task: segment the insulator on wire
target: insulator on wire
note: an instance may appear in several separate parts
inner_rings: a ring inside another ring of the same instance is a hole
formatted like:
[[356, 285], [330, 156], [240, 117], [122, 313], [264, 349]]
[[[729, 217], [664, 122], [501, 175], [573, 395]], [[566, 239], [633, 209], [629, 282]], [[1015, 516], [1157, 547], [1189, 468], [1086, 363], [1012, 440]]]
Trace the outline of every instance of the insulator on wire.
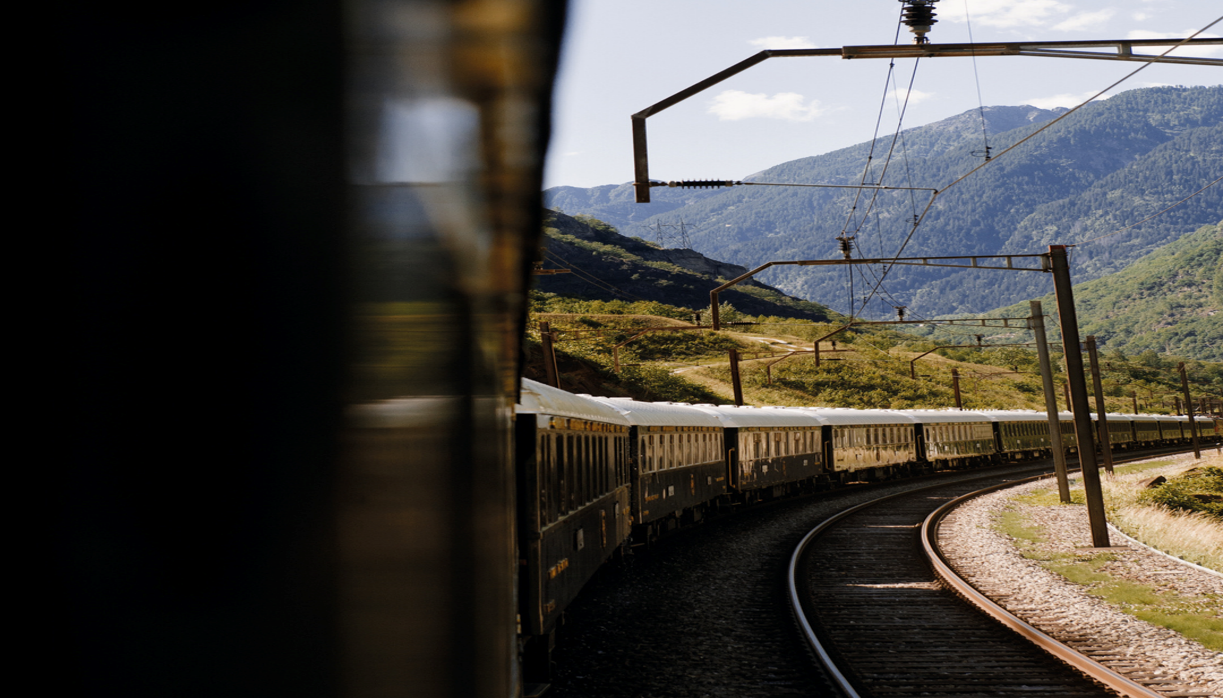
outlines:
[[915, 34], [914, 43], [919, 45], [929, 43], [926, 34], [931, 31], [933, 24], [937, 23], [933, 6], [938, 0], [900, 0], [903, 4], [901, 22], [909, 27], [910, 31]]
[[905, 317], [906, 310], [906, 306], [894, 306], [899, 321], [903, 321]]
[[731, 187], [739, 183], [731, 180], [683, 180], [679, 181], [668, 181], [665, 186], [672, 188], [708, 188]]
[[839, 236], [835, 239], [838, 241], [840, 250], [845, 259], [851, 259], [853, 247], [854, 236]]

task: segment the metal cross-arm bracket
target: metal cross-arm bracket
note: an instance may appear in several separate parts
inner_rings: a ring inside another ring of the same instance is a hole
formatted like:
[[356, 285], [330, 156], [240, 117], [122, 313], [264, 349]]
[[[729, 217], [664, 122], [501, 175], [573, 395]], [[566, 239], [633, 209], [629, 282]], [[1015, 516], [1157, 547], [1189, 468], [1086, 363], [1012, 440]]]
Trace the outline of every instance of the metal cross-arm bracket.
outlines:
[[[718, 297], [721, 292], [771, 267], [785, 265], [808, 266], [854, 265], [861, 264], [883, 264], [891, 266], [913, 266], [946, 267], [969, 269], [997, 269], [1001, 270], [1047, 272], [1051, 271], [1048, 255], [1040, 254], [1016, 255], [929, 256], [906, 258], [883, 258], [774, 261], [762, 265], [710, 291], [710, 297], [713, 329], [720, 329]], [[1040, 267], [1015, 266], [1015, 259], [1039, 259]], [[889, 321], [889, 325], [897, 321]]]
[[[650, 203], [650, 187], [662, 184], [650, 182], [649, 173], [645, 119], [654, 115], [770, 58], [839, 56], [844, 59], [979, 56], [995, 56], [1012, 55], [1167, 63], [1223, 67], [1223, 59], [1185, 56], [1163, 56], [1133, 53], [1135, 47], [1169, 46], [1183, 43], [1185, 47], [1223, 44], [1223, 38], [1197, 38], [1193, 39], [1164, 39], [990, 43], [976, 44], [945, 44], [850, 46], [834, 49], [788, 49], [764, 50], [631, 116], [634, 156], [634, 186], [637, 203]], [[1079, 50], [1092, 48], [1112, 48], [1110, 52]]]

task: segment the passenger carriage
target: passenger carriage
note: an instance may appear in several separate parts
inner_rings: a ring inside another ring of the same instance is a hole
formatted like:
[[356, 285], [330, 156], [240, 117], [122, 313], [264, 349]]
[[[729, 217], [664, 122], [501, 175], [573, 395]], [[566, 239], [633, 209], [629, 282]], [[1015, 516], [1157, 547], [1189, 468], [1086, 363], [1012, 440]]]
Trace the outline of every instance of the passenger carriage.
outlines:
[[988, 410], [980, 412], [994, 423], [998, 448], [1005, 459], [1016, 460], [1045, 457], [1052, 454], [1052, 445], [1047, 414], [1043, 412], [1031, 411], [1013, 411]]
[[822, 422], [813, 412], [801, 409], [697, 405], [692, 408], [714, 415], [723, 425], [730, 487], [747, 502], [784, 495], [806, 483], [811, 483], [824, 474]]
[[1067, 455], [1075, 455], [1078, 451], [1078, 441], [1073, 412], [1066, 411], [1060, 412], [1058, 417], [1061, 433], [1063, 448]]
[[635, 534], [647, 539], [675, 527], [683, 520], [694, 521], [701, 519], [707, 506], [729, 491], [722, 422], [714, 415], [682, 404], [637, 402], [627, 398], [591, 398], [617, 410], [630, 424], [628, 456], [631, 468], [632, 512]]
[[903, 412], [921, 424], [918, 442], [925, 459], [937, 467], [963, 467], [995, 462], [999, 459], [992, 420], [983, 413], [958, 411], [908, 410]]
[[[520, 570], [519, 602], [523, 629], [538, 638], [552, 634], [561, 613], [600, 566], [629, 541], [630, 529], [629, 422], [619, 412], [598, 401], [523, 378], [515, 419]], [[527, 648], [527, 656], [547, 662], [547, 647]], [[529, 667], [528, 671], [537, 672], [541, 667]]]
[[1159, 416], [1144, 414], [1132, 416], [1132, 424], [1136, 447], [1148, 447], [1158, 445], [1162, 439], [1159, 420]]
[[916, 420], [904, 413], [887, 410], [864, 410], [821, 408], [800, 408], [814, 413], [822, 422], [825, 456], [829, 478], [838, 482], [846, 482], [858, 479], [884, 479], [898, 472], [920, 469]]
[[[1112, 450], [1128, 450], [1133, 448], [1136, 439], [1133, 424], [1133, 415], [1106, 413], [1105, 420], [1109, 443]], [[1099, 440], [1099, 415], [1092, 413], [1093, 428]]]
[[1171, 445], [1184, 443], [1187, 436], [1187, 422], [1182, 422], [1182, 418], [1170, 415], [1161, 415], [1156, 418], [1160, 425], [1161, 441], [1165, 444]]

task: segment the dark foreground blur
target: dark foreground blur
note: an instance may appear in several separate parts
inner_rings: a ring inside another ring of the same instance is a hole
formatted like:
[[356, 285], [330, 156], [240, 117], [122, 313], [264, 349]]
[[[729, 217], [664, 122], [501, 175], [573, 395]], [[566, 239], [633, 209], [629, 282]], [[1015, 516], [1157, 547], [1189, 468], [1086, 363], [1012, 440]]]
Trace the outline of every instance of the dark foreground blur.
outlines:
[[516, 691], [513, 522], [508, 425], [517, 377], [525, 284], [539, 229], [541, 167], [564, 0], [415, 1], [411, 0], [272, 1], [168, 6], [149, 13], [95, 4], [74, 9], [61, 36], [69, 114], [72, 323], [73, 451], [58, 503], [58, 654], [69, 664], [54, 674], [73, 695], [174, 696], [501, 696]]

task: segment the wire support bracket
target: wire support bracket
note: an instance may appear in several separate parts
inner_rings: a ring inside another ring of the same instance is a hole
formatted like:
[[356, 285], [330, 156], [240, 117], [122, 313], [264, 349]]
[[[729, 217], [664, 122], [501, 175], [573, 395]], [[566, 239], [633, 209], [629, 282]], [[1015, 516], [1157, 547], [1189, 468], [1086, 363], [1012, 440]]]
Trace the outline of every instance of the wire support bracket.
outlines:
[[[847, 59], [997, 56], [1014, 55], [1155, 63], [1166, 63], [1223, 67], [1223, 59], [1187, 56], [1165, 56], [1133, 53], [1135, 48], [1184, 44], [1184, 48], [1223, 44], [1223, 38], [1176, 39], [1159, 39], [982, 43], [857, 46], [823, 49], [775, 49], [762, 51], [631, 115], [634, 158], [634, 188], [636, 203], [650, 203], [650, 187], [663, 185], [650, 180], [649, 171], [646, 119], [720, 83], [770, 58], [821, 57], [839, 56]], [[1112, 48], [1110, 52], [1083, 50], [1102, 48]]]

